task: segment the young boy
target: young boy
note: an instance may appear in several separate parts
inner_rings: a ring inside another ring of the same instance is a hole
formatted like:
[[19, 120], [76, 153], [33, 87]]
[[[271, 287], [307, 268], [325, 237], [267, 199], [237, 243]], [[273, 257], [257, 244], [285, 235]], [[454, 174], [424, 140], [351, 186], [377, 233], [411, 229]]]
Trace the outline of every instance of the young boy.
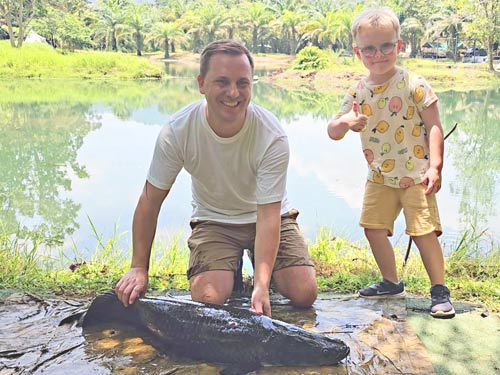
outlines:
[[450, 291], [445, 285], [443, 253], [437, 238], [442, 232], [435, 195], [440, 190], [441, 184], [440, 176], [443, 163], [443, 133], [437, 104], [438, 98], [425, 79], [396, 66], [396, 59], [402, 45], [399, 20], [390, 8], [364, 10], [354, 18], [351, 32], [355, 43], [354, 52], [369, 71], [369, 75], [350, 88], [343, 101], [339, 112], [328, 125], [328, 135], [335, 140], [341, 140], [348, 130], [360, 133], [363, 152], [369, 167], [360, 222], [384, 280], [359, 291], [359, 296], [367, 298], [399, 298], [405, 296], [404, 283], [398, 277], [393, 248], [387, 236], [392, 236], [394, 223], [402, 208], [406, 222], [406, 232], [416, 244], [431, 282], [431, 316], [446, 318], [454, 317], [455, 312], [450, 300]]

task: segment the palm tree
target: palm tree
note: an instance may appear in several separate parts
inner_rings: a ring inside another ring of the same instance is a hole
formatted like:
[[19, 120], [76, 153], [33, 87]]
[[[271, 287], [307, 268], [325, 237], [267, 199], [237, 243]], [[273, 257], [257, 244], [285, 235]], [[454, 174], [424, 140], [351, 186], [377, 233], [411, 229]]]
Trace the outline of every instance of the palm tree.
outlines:
[[306, 18], [306, 14], [297, 12], [291, 10], [285, 9], [281, 16], [278, 20], [282, 30], [282, 34], [284, 38], [288, 43], [288, 49], [290, 54], [295, 55], [299, 39], [301, 35], [300, 32], [300, 28], [305, 22]]
[[329, 11], [325, 14], [321, 13], [316, 13], [313, 19], [304, 25], [304, 36], [308, 37], [312, 42], [320, 47], [328, 47], [329, 49], [333, 49], [333, 45], [337, 43], [339, 39], [343, 36], [344, 30], [341, 22], [336, 11]]
[[259, 52], [259, 39], [263, 45], [267, 29], [269, 28], [269, 23], [273, 16], [272, 12], [266, 6], [261, 3], [253, 3], [247, 1], [241, 5], [242, 9], [242, 22], [250, 31], [252, 36], [252, 40], [253, 52]]
[[204, 6], [195, 10], [195, 17], [193, 18], [197, 24], [193, 25], [195, 29], [197, 29], [199, 36], [203, 43], [205, 45], [221, 37], [224, 32], [224, 24], [227, 18], [227, 10], [216, 1], [212, 1], [203, 4]]
[[401, 25], [401, 29], [403, 38], [408, 40], [411, 46], [411, 50], [410, 57], [415, 58], [420, 49], [420, 41], [424, 33], [424, 28], [421, 22], [417, 18], [413, 17], [410, 17], [405, 19]]
[[169, 54], [170, 46], [174, 43], [179, 44], [183, 44], [187, 42], [187, 37], [178, 21], [173, 22], [158, 22], [154, 24], [152, 28], [150, 33], [146, 39], [148, 42], [151, 41], [158, 45], [163, 45], [164, 53], [164, 58], [167, 59], [170, 57], [170, 52]]
[[137, 56], [142, 56], [142, 51], [144, 39], [144, 34], [150, 27], [151, 20], [152, 16], [150, 12], [150, 7], [143, 4], [132, 4], [128, 7], [128, 11], [125, 20], [125, 22], [128, 27], [126, 33], [132, 36], [135, 42]]
[[110, 49], [114, 51], [118, 51], [118, 33], [126, 28], [125, 22], [130, 2], [127, 0], [102, 0], [98, 2], [97, 10], [99, 15], [99, 20], [96, 26], [95, 36], [104, 40], [107, 49]]

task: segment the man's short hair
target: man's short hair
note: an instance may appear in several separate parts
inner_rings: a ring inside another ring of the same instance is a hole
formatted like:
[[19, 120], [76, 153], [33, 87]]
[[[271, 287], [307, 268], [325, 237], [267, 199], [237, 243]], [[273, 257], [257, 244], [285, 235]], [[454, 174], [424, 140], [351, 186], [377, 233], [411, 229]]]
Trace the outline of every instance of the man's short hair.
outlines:
[[252, 57], [250, 53], [247, 48], [240, 43], [232, 40], [217, 40], [207, 45], [203, 50], [200, 57], [200, 75], [204, 78], [209, 68], [209, 63], [212, 56], [216, 54], [226, 54], [235, 56], [242, 55], [246, 55], [248, 59], [253, 73], [254, 67], [254, 62]]

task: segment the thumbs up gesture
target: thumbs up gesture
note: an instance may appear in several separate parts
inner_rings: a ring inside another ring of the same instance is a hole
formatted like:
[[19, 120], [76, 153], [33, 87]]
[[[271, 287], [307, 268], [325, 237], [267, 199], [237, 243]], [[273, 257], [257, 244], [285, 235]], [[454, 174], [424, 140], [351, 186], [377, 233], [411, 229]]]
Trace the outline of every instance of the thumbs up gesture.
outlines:
[[345, 115], [346, 117], [346, 121], [348, 125], [349, 129], [355, 132], [359, 132], [364, 130], [367, 124], [367, 116], [363, 114], [359, 113], [359, 105], [357, 101], [353, 101], [352, 108], [350, 112]]
[[362, 132], [366, 127], [368, 118], [365, 114], [359, 113], [359, 105], [357, 101], [353, 101], [351, 110], [341, 116], [337, 116], [332, 119], [329, 123], [327, 127], [327, 131], [330, 138], [334, 140], [339, 140], [343, 138], [349, 129], [355, 132]]

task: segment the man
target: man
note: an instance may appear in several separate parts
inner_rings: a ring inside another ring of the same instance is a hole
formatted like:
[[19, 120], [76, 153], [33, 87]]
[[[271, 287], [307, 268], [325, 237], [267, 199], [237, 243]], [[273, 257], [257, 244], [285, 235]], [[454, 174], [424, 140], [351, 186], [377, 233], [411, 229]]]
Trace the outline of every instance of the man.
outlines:
[[317, 297], [317, 289], [313, 264], [295, 219], [298, 213], [288, 202], [285, 189], [289, 152], [287, 137], [277, 120], [270, 112], [250, 102], [251, 98], [254, 65], [249, 50], [235, 41], [223, 40], [211, 43], [203, 50], [200, 60], [200, 73], [197, 78], [200, 92], [206, 99], [191, 104], [177, 112], [159, 134], [148, 176], [134, 215], [133, 224], [133, 254], [131, 268], [115, 286], [118, 297], [126, 307], [147, 291], [149, 259], [160, 208], [181, 169], [186, 169], [192, 176], [193, 211], [191, 223], [192, 231], [188, 244], [191, 252], [188, 273], [192, 300], [222, 305], [232, 293], [235, 273], [245, 247], [253, 252], [254, 268], [254, 284], [250, 307], [257, 313], [271, 316], [269, 288], [272, 277], [275, 289], [298, 307], [310, 307]]

